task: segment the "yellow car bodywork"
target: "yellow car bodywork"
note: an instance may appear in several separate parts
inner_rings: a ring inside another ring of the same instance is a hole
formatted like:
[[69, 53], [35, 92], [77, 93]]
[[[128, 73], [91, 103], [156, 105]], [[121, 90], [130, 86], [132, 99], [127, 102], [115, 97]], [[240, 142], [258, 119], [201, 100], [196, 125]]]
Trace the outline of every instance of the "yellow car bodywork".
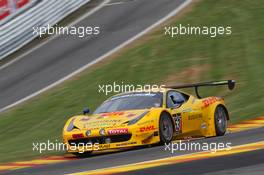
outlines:
[[[227, 120], [229, 117], [223, 98], [215, 97], [209, 97], [200, 99], [186, 93], [181, 92], [189, 96], [188, 100], [180, 106], [176, 108], [167, 108], [166, 101], [167, 92], [174, 89], [166, 88], [163, 92], [163, 102], [162, 107], [147, 109], [136, 110], [120, 111], [99, 114], [83, 115], [74, 116], [67, 121], [63, 130], [63, 140], [67, 147], [68, 151], [73, 153], [89, 151], [102, 150], [116, 148], [122, 148], [136, 146], [156, 144], [160, 142], [159, 125], [160, 117], [162, 113], [167, 113], [173, 122], [173, 139], [181, 139], [193, 137], [209, 137], [216, 136], [215, 123], [215, 119], [214, 115], [217, 106], [221, 105], [227, 111]], [[99, 145], [88, 147], [80, 147], [72, 149], [71, 147], [73, 143], [77, 144], [83, 141], [87, 143], [87, 139], [94, 143], [94, 142], [98, 141]], [[139, 121], [132, 125], [128, 125], [129, 121], [138, 117], [138, 116], [146, 114]], [[100, 143], [100, 139], [109, 137], [113, 141], [109, 143]], [[66, 131], [70, 124], [74, 124], [74, 129], [70, 131]], [[87, 130], [90, 133], [87, 135]]]

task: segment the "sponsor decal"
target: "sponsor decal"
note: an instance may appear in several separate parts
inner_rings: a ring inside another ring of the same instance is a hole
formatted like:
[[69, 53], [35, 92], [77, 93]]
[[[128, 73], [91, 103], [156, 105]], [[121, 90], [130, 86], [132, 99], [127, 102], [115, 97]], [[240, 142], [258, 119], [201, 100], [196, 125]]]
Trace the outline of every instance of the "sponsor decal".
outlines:
[[124, 143], [116, 144], [117, 147], [121, 146], [125, 146], [130, 145], [137, 144], [137, 142], [126, 142]]
[[115, 123], [123, 121], [119, 119], [112, 119], [110, 120], [106, 120], [96, 121], [90, 122], [90, 124], [94, 124], [107, 123]]
[[174, 113], [173, 118], [175, 122], [175, 128], [176, 134], [178, 134], [182, 133], [182, 119], [180, 114], [175, 114]]
[[140, 128], [140, 132], [146, 132], [155, 130], [155, 129], [154, 125], [149, 125], [151, 126], [145, 126]]
[[127, 134], [128, 132], [128, 128], [122, 128], [118, 129], [114, 129], [108, 130], [108, 134], [111, 135]]
[[100, 146], [99, 144], [99, 149], [110, 149], [110, 144], [101, 144]]
[[189, 115], [188, 118], [188, 120], [192, 120], [201, 119], [202, 117], [202, 115], [200, 114], [192, 114], [194, 115]]
[[210, 105], [216, 102], [221, 101], [222, 101], [222, 98], [214, 97], [210, 97], [205, 99], [202, 101], [203, 104], [202, 108], [206, 108]]
[[81, 133], [77, 133], [79, 134], [72, 134], [72, 138], [76, 139], [81, 138], [83, 138], [85, 136]]
[[84, 117], [79, 120], [83, 122], [90, 120], [90, 118], [88, 117]]
[[[83, 128], [87, 129], [91, 129], [91, 128], [95, 129], [99, 129], [103, 127], [104, 128], [110, 127], [108, 126], [111, 124], [107, 123], [102, 123], [98, 124], [100, 123], [96, 124], [85, 123], [83, 126]], [[110, 126], [115, 126], [116, 124], [115, 123]]]
[[119, 124], [123, 121], [120, 119], [113, 119], [109, 120], [105, 120], [91, 121], [87, 123], [84, 123], [83, 126], [85, 129], [94, 129], [107, 128], [116, 127], [118, 124], [119, 126], [122, 124]]
[[201, 129], [206, 129], [207, 127], [206, 123], [202, 123], [201, 125]]
[[122, 120], [117, 120], [114, 119], [110, 120], [102, 120], [89, 122], [88, 125], [92, 125], [90, 126], [95, 125], [99, 127], [100, 126], [105, 126], [110, 124], [113, 125], [113, 124], [122, 122]]
[[121, 115], [123, 115], [125, 113], [123, 112], [111, 112], [107, 113], [104, 113], [100, 115], [104, 117], [105, 116]]

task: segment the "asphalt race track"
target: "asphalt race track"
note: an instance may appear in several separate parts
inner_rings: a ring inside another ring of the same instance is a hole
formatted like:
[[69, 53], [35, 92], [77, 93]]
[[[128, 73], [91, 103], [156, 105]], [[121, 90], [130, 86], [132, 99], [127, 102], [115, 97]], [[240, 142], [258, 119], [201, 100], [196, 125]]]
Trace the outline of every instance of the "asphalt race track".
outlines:
[[141, 170], [142, 171], [134, 171], [126, 173], [123, 173], [123, 175], [140, 175], [149, 174], [162, 175], [164, 174], [169, 175], [183, 175], [181, 174], [188, 175], [223, 175], [228, 174], [247, 175], [251, 174], [252, 175], [262, 175], [264, 170], [264, 151], [262, 150], [255, 151], [227, 156], [207, 159], [194, 161], [191, 162], [178, 164], [159, 167]]
[[[84, 38], [63, 35], [51, 40], [45, 44], [39, 47], [8, 66], [0, 69], [0, 112], [5, 108], [18, 101], [33, 94], [67, 76], [75, 71], [101, 57], [107, 53], [132, 38], [160, 20], [183, 4], [186, 0], [112, 0], [97, 11], [81, 20], [76, 26], [100, 26], [100, 35]], [[192, 153], [192, 151], [178, 151], [172, 154], [168, 150], [164, 150], [164, 146], [155, 146], [148, 148], [140, 148], [112, 153], [102, 154], [56, 164], [45, 165], [37, 167], [14, 170], [0, 173], [5, 175], [30, 174], [53, 175], [68, 174], [136, 163]], [[235, 174], [244, 175], [248, 174], [257, 175], [264, 174], [264, 150], [260, 150], [199, 160], [188, 162], [162, 166], [123, 173], [137, 175], [153, 174], [157, 175], [166, 174], [193, 174], [219, 175], [226, 174]], [[225, 143], [230, 142], [234, 146], [257, 142], [264, 141], [264, 127], [235, 133], [230, 133], [224, 136], [204, 139], [195, 142], [217, 143], [221, 142]], [[99, 5], [103, 1], [97, 1]]]
[[[38, 174], [47, 175], [54, 175], [67, 174], [104, 168], [123, 165], [145, 161], [146, 161], [187, 154], [192, 153], [191, 151], [178, 151], [172, 154], [167, 150], [165, 151], [165, 146], [156, 146], [149, 148], [134, 149], [122, 152], [113, 153], [101, 155], [97, 155], [67, 162], [42, 166], [38, 167], [21, 169], [7, 172], [4, 172], [5, 175], [25, 174], [40, 175]], [[166, 174], [202, 174], [206, 173], [214, 175], [226, 174], [227, 172], [231, 172], [234, 174], [240, 174], [241, 170], [244, 169], [243, 173], [249, 172], [253, 174], [261, 174], [263, 169], [264, 155], [263, 148], [262, 150], [243, 153], [214, 158], [199, 160], [195, 160], [190, 162], [158, 167], [125, 173], [126, 174], [159, 174], [157, 175]], [[257, 142], [264, 141], [264, 127], [250, 130], [235, 133], [231, 133], [221, 137], [217, 137], [202, 139], [195, 142], [217, 143], [221, 142], [224, 143], [231, 142], [233, 147], [239, 145]]]
[[77, 70], [81, 67], [95, 60], [130, 39], [158, 21], [176, 9], [186, 1], [184, 0], [111, 0], [110, 2], [94, 13], [79, 22], [76, 26], [100, 26], [100, 35], [94, 35], [90, 37], [82, 38], [75, 36], [62, 35], [54, 39], [42, 46], [10, 65], [0, 70], [0, 113], [3, 108], [12, 104], [50, 85]]

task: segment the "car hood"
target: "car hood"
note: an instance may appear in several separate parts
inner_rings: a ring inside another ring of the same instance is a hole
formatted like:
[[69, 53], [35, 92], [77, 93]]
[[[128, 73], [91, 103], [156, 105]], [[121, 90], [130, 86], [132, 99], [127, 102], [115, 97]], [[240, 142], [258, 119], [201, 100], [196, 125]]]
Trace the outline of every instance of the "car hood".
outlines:
[[73, 124], [74, 124], [74, 126], [81, 130], [83, 129], [88, 130], [104, 128], [112, 128], [117, 127], [126, 126], [129, 121], [139, 116], [148, 110], [130, 110], [130, 111], [110, 112], [109, 113], [93, 114], [88, 116], [86, 115], [81, 115], [76, 117]]

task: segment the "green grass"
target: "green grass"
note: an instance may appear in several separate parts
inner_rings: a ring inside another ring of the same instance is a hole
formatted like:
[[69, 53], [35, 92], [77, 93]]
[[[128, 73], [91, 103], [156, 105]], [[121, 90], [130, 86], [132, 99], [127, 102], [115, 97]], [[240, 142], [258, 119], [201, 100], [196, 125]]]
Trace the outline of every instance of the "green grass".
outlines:
[[222, 88], [216, 88], [201, 92], [205, 95], [224, 95], [232, 117], [232, 122], [238, 122], [238, 121], [263, 115], [264, 95], [264, 86], [263, 82], [264, 70], [263, 52], [264, 48], [264, 21], [263, 14], [264, 4], [262, 0], [242, 0], [238, 2], [233, 0], [224, 0], [218, 1], [208, 0], [204, 0], [195, 5], [191, 11], [180, 19], [176, 20], [170, 25], [176, 25], [181, 24], [185, 25], [190, 24], [194, 26], [212, 26], [227, 25], [232, 26], [232, 35], [223, 37], [213, 38], [202, 36], [186, 36], [178, 37], [173, 39], [165, 36], [163, 28], [155, 32], [148, 35], [147, 40], [142, 40], [137, 45], [132, 48], [127, 49], [109, 63], [102, 65], [59, 87], [24, 104], [9, 112], [1, 114], [0, 119], [0, 162], [6, 162], [29, 159], [45, 155], [56, 154], [62, 154], [64, 153], [46, 152], [40, 154], [32, 150], [32, 143], [37, 142], [50, 140], [55, 141], [56, 139], [60, 140], [62, 128], [68, 117], [74, 114], [80, 113], [84, 106], [89, 106], [92, 110], [106, 98], [106, 96], [98, 93], [98, 85], [116, 82], [139, 84], [152, 83], [166, 83], [170, 78], [175, 79], [175, 83], [188, 82], [207, 80], [218, 80], [232, 78], [238, 81], [237, 87], [234, 92], [228, 92]]

